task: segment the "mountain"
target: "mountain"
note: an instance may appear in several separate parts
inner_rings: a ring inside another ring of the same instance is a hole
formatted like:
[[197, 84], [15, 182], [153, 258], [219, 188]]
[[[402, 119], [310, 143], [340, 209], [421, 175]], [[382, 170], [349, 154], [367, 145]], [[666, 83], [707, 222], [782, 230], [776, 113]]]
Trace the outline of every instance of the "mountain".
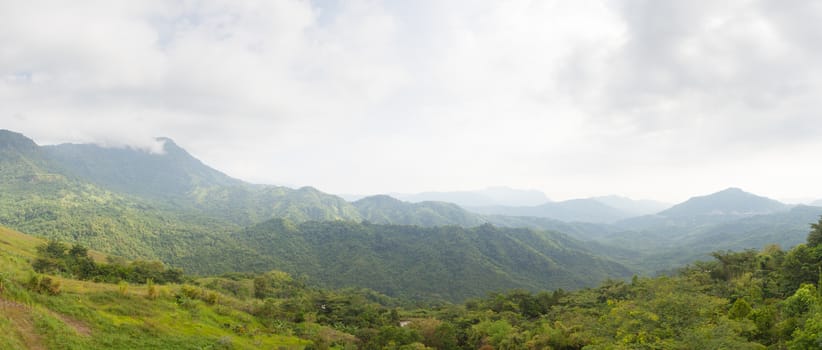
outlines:
[[676, 218], [669, 221], [662, 219], [654, 224], [647, 224], [640, 229], [628, 230], [597, 237], [597, 242], [608, 247], [617, 247], [635, 251], [634, 256], [617, 256], [610, 254], [608, 250], [594, 249], [598, 253], [612, 258], [633, 268], [650, 272], [674, 268], [699, 260], [706, 260], [713, 251], [730, 250], [760, 249], [769, 244], [777, 244], [785, 250], [805, 241], [811, 223], [816, 222], [822, 214], [822, 208], [818, 207], [799, 205], [788, 210], [765, 214], [729, 218], [713, 221], [703, 221], [698, 219], [682, 220]]
[[308, 222], [296, 224], [280, 219], [273, 219], [238, 232], [232, 237], [253, 249], [263, 258], [254, 262], [243, 270], [264, 271], [276, 267], [292, 274], [305, 275], [311, 280], [320, 281], [327, 287], [367, 287], [389, 295], [415, 299], [461, 300], [511, 288], [522, 288], [531, 290], [564, 288], [573, 289], [593, 285], [606, 278], [617, 278], [629, 276], [631, 272], [626, 268], [614, 262], [594, 256], [583, 244], [563, 234], [522, 229], [500, 228], [488, 225], [471, 228], [453, 226], [426, 228], [411, 226], [362, 224], [347, 222]]
[[815, 201], [810, 204], [812, 206], [817, 206], [822, 207], [822, 199]]
[[[435, 202], [405, 203], [386, 196], [369, 197], [353, 204], [309, 187], [297, 189], [247, 184], [209, 168], [167, 139], [162, 154], [133, 149], [107, 149], [93, 145], [63, 145], [40, 147], [20, 134], [3, 133], [0, 181], [0, 223], [38, 236], [85, 244], [91, 248], [129, 258], [156, 259], [196, 274], [279, 269], [310, 277], [315, 283], [330, 286], [372, 287], [386, 293], [424, 299], [459, 300], [491, 291], [519, 287], [534, 290], [545, 288], [576, 288], [596, 284], [600, 279], [625, 277], [630, 271], [613, 261], [596, 257], [579, 242], [559, 233], [483, 226], [479, 228], [445, 227], [419, 227], [430, 225], [453, 225], [476, 226], [487, 221], [453, 204]], [[373, 222], [410, 224], [402, 226], [360, 223], [361, 213]]]
[[463, 207], [492, 206], [529, 206], [538, 205], [550, 201], [543, 192], [535, 190], [528, 190], [514, 189], [506, 187], [490, 187], [482, 190], [468, 191], [434, 192], [426, 192], [414, 194], [409, 194], [391, 193], [392, 196], [401, 200], [409, 202], [424, 202], [428, 201], [445, 202], [453, 203]]
[[196, 246], [204, 245], [216, 251], [228, 250], [245, 251], [235, 242], [226, 239], [225, 235], [248, 225], [275, 217], [285, 217], [297, 221], [359, 219], [357, 209], [339, 197], [328, 195], [309, 187], [297, 189], [246, 184], [207, 167], [168, 140], [161, 155], [133, 149], [106, 149], [93, 145], [65, 145], [41, 147], [21, 134], [0, 130], [0, 224], [40, 236], [72, 242], [80, 242], [93, 248], [129, 258], [161, 259], [196, 272], [204, 267], [194, 264], [182, 266]]
[[430, 227], [435, 226], [454, 225], [467, 227], [478, 226], [486, 222], [479, 216], [468, 212], [454, 204], [442, 202], [430, 202], [412, 203], [404, 202], [386, 195], [378, 195], [361, 199], [353, 203], [362, 217], [372, 223], [381, 224], [416, 225]]
[[716, 215], [737, 216], [748, 216], [758, 214], [766, 214], [788, 210], [789, 206], [775, 200], [745, 192], [737, 188], [730, 188], [706, 196], [694, 197], [657, 214], [667, 217], [686, 217]]
[[[102, 189], [148, 202], [155, 206], [167, 209], [201, 213], [226, 220], [234, 224], [247, 225], [274, 217], [285, 217], [296, 221], [315, 220], [361, 220], [357, 210], [343, 199], [308, 187], [293, 189], [278, 186], [254, 185], [230, 177], [202, 163], [168, 138], [160, 138], [156, 140], [163, 143], [163, 152], [155, 153], [133, 148], [107, 148], [91, 144], [66, 144], [40, 147], [20, 134], [16, 134], [14, 144], [24, 145], [27, 152], [25, 157], [16, 159], [23, 164], [36, 160], [50, 174], [67, 177], [76, 182], [88, 183]], [[33, 171], [39, 175], [46, 171]]]
[[468, 210], [478, 213], [489, 215], [522, 216], [538, 217], [549, 218], [569, 222], [579, 222], [604, 223], [613, 222], [633, 216], [633, 215], [624, 211], [614, 208], [594, 199], [575, 199], [559, 202], [549, 202], [537, 206], [517, 207], [500, 206], [478, 207], [469, 207]]
[[590, 198], [611, 207], [617, 209], [635, 216], [647, 215], [659, 212], [671, 207], [671, 205], [666, 203], [650, 200], [636, 200], [625, 197], [613, 195], [607, 196], [593, 197]]
[[52, 146], [43, 146], [42, 150], [50, 160], [72, 174], [78, 177], [114, 191], [145, 197], [167, 199], [186, 195], [200, 187], [237, 186], [243, 183], [207, 166], [178, 146], [170, 138], [158, 138], [157, 141], [163, 143], [163, 153], [152, 153], [144, 150], [129, 148], [107, 148], [92, 144], [64, 144]]

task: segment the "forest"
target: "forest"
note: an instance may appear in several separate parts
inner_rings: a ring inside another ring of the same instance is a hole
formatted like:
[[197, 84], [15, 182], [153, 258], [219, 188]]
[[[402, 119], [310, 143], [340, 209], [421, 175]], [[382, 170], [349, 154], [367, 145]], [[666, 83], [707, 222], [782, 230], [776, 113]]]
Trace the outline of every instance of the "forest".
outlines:
[[[306, 280], [277, 270], [259, 274], [232, 273], [211, 277], [183, 276], [174, 270], [144, 269], [145, 262], [96, 263], [83, 246], [48, 241], [36, 244], [26, 237], [29, 254], [28, 265], [8, 265], [13, 261], [21, 263], [10, 248], [17, 244], [3, 243], [4, 271], [19, 269], [18, 274], [3, 273], [0, 283], [1, 298], [41, 306], [53, 313], [67, 312], [90, 325], [94, 334], [122, 331], [103, 327], [109, 320], [100, 316], [113, 311], [97, 305], [79, 313], [75, 304], [101, 297], [117, 298], [121, 315], [150, 323], [152, 311], [129, 311], [132, 306], [160, 304], [188, 315], [195, 324], [213, 322], [202, 317], [211, 310], [234, 317], [218, 325], [231, 335], [220, 337], [222, 348], [245, 348], [242, 341], [262, 336], [295, 337], [305, 349], [602, 349], [816, 349], [822, 342], [822, 224], [822, 219], [812, 225], [806, 242], [786, 251], [773, 244], [760, 250], [714, 252], [711, 260], [696, 262], [669, 275], [606, 281], [598, 286], [569, 292], [561, 289], [532, 292], [520, 289], [492, 293], [460, 303], [436, 302], [426, 303], [389, 297], [366, 289], [323, 289], [310, 286]], [[104, 348], [93, 339], [69, 336], [75, 349]], [[76, 280], [89, 280], [84, 288], [61, 289], [59, 284], [74, 285]], [[14, 331], [1, 340], [13, 345]], [[30, 281], [49, 279], [44, 287]], [[129, 292], [129, 288], [143, 288], [146, 292]], [[159, 341], [170, 335], [157, 331]], [[153, 285], [153, 278], [166, 286]], [[162, 279], [170, 271], [174, 278]], [[168, 348], [197, 348], [178, 345]], [[137, 322], [137, 329], [148, 325]]]

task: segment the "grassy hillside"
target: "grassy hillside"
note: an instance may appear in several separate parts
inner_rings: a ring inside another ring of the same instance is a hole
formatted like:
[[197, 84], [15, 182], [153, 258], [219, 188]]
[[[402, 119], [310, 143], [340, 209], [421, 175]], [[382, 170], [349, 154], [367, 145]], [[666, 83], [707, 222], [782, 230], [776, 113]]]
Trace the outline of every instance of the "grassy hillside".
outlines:
[[[822, 220], [813, 225], [806, 242], [787, 252], [773, 246], [763, 251], [719, 252], [711, 260], [681, 269], [676, 275], [653, 278], [633, 278], [630, 282], [610, 280], [596, 287], [573, 292], [560, 291], [532, 293], [516, 289], [467, 301], [464, 305], [442, 304], [432, 307], [405, 310], [391, 306], [393, 301], [377, 293], [365, 291], [332, 291], [305, 288], [303, 282], [277, 270], [257, 275], [236, 274], [192, 280], [191, 284], [159, 286], [93, 283], [62, 276], [36, 275], [30, 266], [31, 259], [44, 254], [37, 248], [41, 240], [0, 228], [0, 349], [355, 349], [637, 349], [816, 349], [822, 336], [822, 295], [819, 290], [822, 249]], [[48, 279], [47, 289], [34, 288]], [[295, 230], [280, 221], [283, 230]]]
[[[45, 243], [41, 240], [0, 226], [0, 323], [0, 349], [245, 349], [274, 348], [299, 349], [310, 342], [294, 336], [270, 333], [258, 319], [241, 309], [242, 302], [220, 293], [218, 302], [210, 303], [191, 299], [187, 305], [179, 302], [182, 286], [178, 285], [157, 286], [157, 298], [150, 298], [147, 285], [124, 285], [96, 283], [57, 276], [47, 276], [59, 285], [59, 295], [36, 293], [25, 286], [35, 273], [30, 266], [36, 254], [36, 247]], [[239, 332], [227, 326], [242, 325], [246, 331]]]

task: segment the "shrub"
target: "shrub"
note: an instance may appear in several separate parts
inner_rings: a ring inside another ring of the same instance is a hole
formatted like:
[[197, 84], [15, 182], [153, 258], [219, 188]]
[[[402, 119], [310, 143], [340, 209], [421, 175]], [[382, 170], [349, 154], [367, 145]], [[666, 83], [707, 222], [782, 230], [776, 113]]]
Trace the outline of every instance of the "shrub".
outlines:
[[37, 274], [33, 274], [30, 278], [26, 285], [28, 289], [37, 293], [46, 293], [52, 295], [57, 295], [61, 293], [61, 285], [58, 280], [54, 280], [50, 277]]
[[147, 287], [147, 298], [153, 300], [157, 298], [158, 294], [158, 290], [152, 279], [147, 279], [146, 283]]
[[118, 293], [124, 296], [128, 294], [128, 287], [129, 287], [128, 283], [124, 281], [120, 281], [118, 284]]

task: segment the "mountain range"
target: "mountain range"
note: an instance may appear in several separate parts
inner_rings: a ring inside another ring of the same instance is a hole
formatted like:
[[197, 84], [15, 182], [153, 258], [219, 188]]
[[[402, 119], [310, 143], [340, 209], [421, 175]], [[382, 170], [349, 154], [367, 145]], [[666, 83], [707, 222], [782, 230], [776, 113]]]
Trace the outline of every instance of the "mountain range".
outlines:
[[[582, 242], [562, 233], [482, 226], [487, 221], [453, 204], [432, 202], [414, 204], [383, 197], [369, 198], [352, 203], [309, 187], [297, 189], [245, 183], [206, 166], [169, 139], [164, 139], [164, 153], [151, 153], [130, 148], [110, 149], [95, 145], [73, 145], [39, 146], [21, 134], [0, 130], [0, 224], [43, 237], [80, 243], [101, 251], [129, 258], [158, 259], [196, 274], [203, 274], [278, 269], [304, 276], [318, 284], [340, 287], [370, 287], [379, 291], [416, 298], [457, 300], [515, 286], [528, 289], [575, 288], [594, 285], [606, 277], [625, 277], [631, 272], [620, 264], [587, 250]], [[426, 266], [409, 275], [406, 269]], [[403, 275], [408, 280], [397, 280], [397, 275]]]
[[[366, 286], [388, 294], [413, 298], [457, 300], [513, 287], [531, 289], [576, 288], [593, 285], [603, 278], [622, 278], [632, 273], [651, 273], [687, 264], [716, 250], [759, 248], [772, 242], [787, 248], [804, 241], [809, 223], [816, 221], [822, 208], [813, 206], [790, 206], [734, 188], [694, 198], [676, 205], [611, 196], [551, 202], [541, 192], [491, 188], [483, 192], [494, 206], [463, 207], [454, 203], [430, 200], [410, 203], [384, 194], [351, 201], [307, 187], [296, 189], [280, 186], [251, 184], [229, 176], [202, 163], [170, 139], [161, 137], [163, 152], [155, 153], [129, 148], [109, 148], [86, 144], [40, 145], [20, 134], [0, 129], [0, 224], [43, 237], [81, 243], [101, 251], [130, 258], [158, 259], [196, 274], [278, 269], [306, 277], [320, 285], [336, 287]], [[528, 206], [503, 206], [505, 197], [509, 204], [542, 203]], [[441, 193], [419, 198], [450, 198]], [[467, 192], [454, 192], [449, 195], [466, 196]]]
[[542, 204], [551, 200], [541, 191], [533, 190], [514, 189], [508, 187], [498, 186], [496, 187], [489, 187], [481, 190], [467, 191], [435, 192], [425, 192], [412, 194], [394, 193], [390, 193], [391, 196], [404, 201], [413, 202], [423, 202], [432, 201], [453, 203], [463, 207], [493, 206], [497, 205], [506, 206], [530, 206]]

